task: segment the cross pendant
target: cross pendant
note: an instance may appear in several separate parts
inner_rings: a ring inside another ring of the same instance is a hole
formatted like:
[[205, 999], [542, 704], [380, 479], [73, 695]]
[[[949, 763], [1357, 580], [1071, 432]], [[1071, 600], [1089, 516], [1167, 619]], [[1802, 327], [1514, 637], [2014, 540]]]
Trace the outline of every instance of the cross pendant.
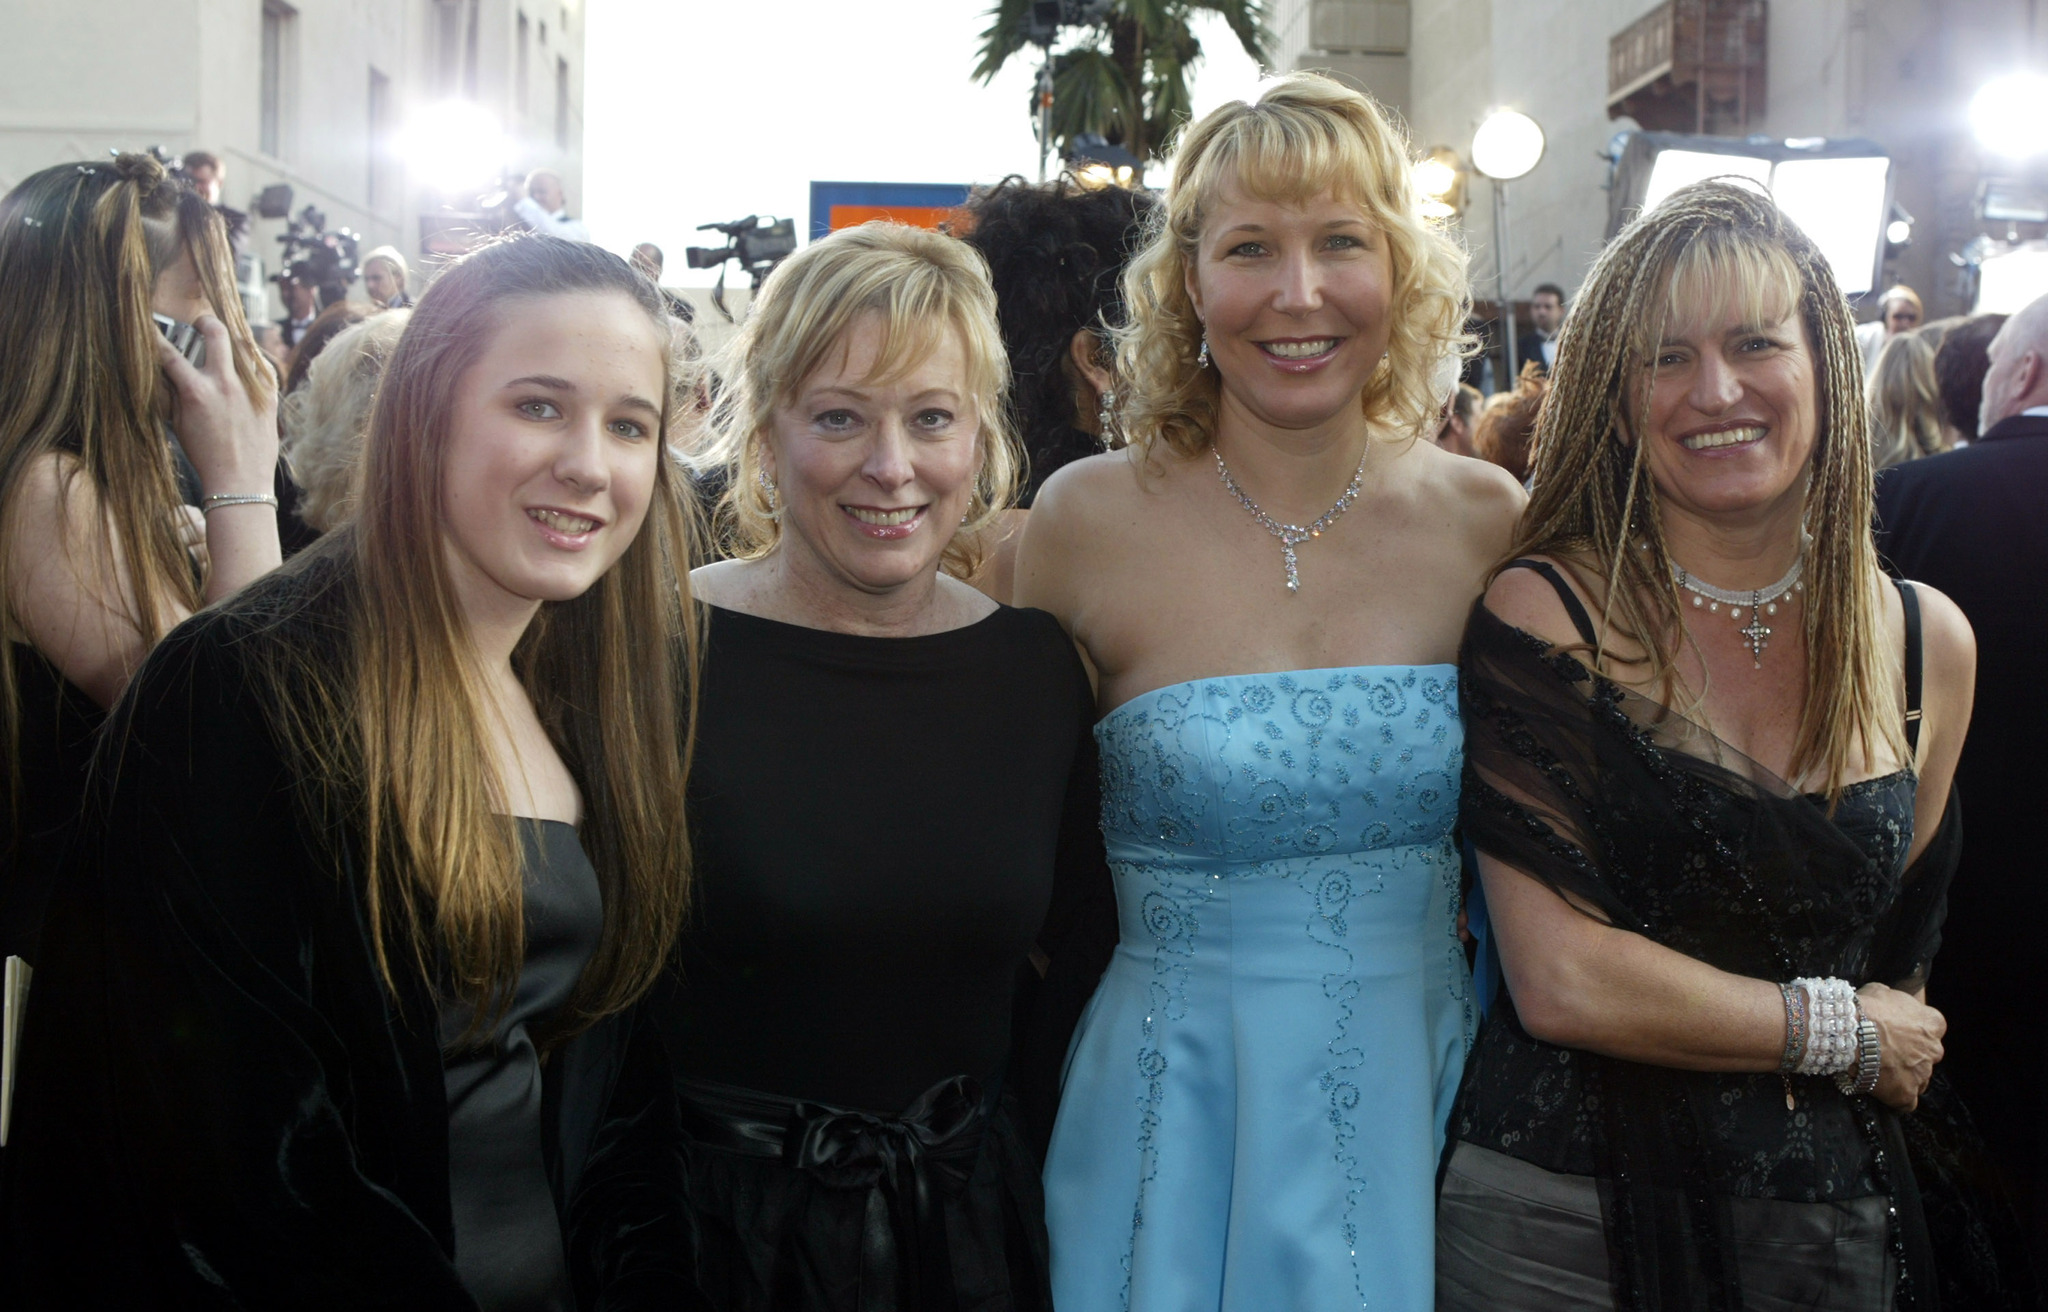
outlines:
[[1752, 608], [1750, 624], [1740, 630], [1752, 652], [1756, 668], [1761, 668], [1760, 657], [1773, 630], [1762, 622], [1762, 615], [1760, 609]]

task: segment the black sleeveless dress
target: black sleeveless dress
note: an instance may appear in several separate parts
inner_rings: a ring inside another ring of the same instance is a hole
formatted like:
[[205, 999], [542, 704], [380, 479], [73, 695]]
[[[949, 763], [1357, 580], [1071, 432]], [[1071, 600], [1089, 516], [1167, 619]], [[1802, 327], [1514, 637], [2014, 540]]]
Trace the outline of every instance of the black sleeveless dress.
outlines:
[[[1944, 1292], [1972, 1307], [2008, 1306], [1989, 1220], [1954, 1182], [1973, 1137], [1938, 1077], [1919, 1113], [1904, 1118], [1871, 1098], [1844, 1095], [1829, 1078], [1673, 1070], [1551, 1045], [1528, 1035], [1505, 993], [1484, 1020], [1453, 1112], [1439, 1224], [1440, 1305], [1671, 1309], [1939, 1307]], [[1929, 975], [1961, 834], [1953, 793], [1939, 831], [1909, 868], [1917, 777], [1908, 769], [1848, 786], [1836, 802], [1800, 792], [1671, 709], [1624, 689], [1487, 610], [1475, 605], [1460, 662], [1468, 739], [1460, 824], [1475, 847], [1597, 910], [1611, 923], [1730, 972], [1773, 981], [1823, 975], [1917, 990]], [[1905, 584], [1909, 744], [1918, 739], [1920, 660], [1917, 598]], [[1588, 643], [1594, 631], [1579, 599], [1551, 566], [1522, 561], [1551, 580]]]
[[35, 964], [37, 939], [58, 868], [82, 806], [93, 744], [106, 713], [31, 645], [12, 643], [14, 689], [19, 715], [13, 778], [0, 787], [0, 957], [18, 955]]

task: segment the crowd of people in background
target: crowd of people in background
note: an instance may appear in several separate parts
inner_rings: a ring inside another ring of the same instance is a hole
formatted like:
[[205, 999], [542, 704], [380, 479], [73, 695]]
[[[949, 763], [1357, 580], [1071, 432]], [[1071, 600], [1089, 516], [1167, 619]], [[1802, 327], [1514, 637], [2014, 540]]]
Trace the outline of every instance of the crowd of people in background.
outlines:
[[2038, 1308], [2048, 1251], [2048, 1054], [2035, 1039], [2033, 837], [2048, 548], [2048, 306], [1924, 323], [1919, 296], [1893, 286], [1860, 327], [1818, 247], [1765, 196], [1710, 179], [1632, 218], [1577, 287], [1536, 286], [1512, 382], [1489, 397], [1460, 377], [1477, 351], [1464, 248], [1422, 213], [1402, 132], [1368, 96], [1298, 73], [1190, 124], [1163, 191], [1015, 179], [977, 190], [946, 231], [870, 222], [811, 243], [775, 268], [727, 344], [707, 355], [653, 245], [601, 250], [545, 169], [512, 189], [521, 230], [424, 269], [378, 246], [346, 299], [281, 278], [282, 318], [245, 304], [218, 158], [129, 155], [44, 169], [0, 199], [0, 954], [9, 959], [0, 1076], [0, 1295], [10, 1307], [688, 1308], [766, 1312], [1399, 1309]]

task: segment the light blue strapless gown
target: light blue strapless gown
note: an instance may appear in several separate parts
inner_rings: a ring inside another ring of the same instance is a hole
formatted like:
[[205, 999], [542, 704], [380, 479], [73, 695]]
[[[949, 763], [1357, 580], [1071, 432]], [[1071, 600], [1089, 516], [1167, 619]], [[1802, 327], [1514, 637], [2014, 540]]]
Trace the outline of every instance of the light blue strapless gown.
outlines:
[[1058, 1312], [1428, 1312], [1434, 1300], [1434, 1179], [1446, 1120], [1474, 1028], [1470, 981], [1455, 930], [1460, 860], [1452, 842], [1464, 742], [1452, 665], [1370, 667], [1217, 677], [1154, 690], [1118, 708], [1100, 723], [1104, 830], [1117, 890], [1122, 941], [1075, 1034], [1044, 1180]]

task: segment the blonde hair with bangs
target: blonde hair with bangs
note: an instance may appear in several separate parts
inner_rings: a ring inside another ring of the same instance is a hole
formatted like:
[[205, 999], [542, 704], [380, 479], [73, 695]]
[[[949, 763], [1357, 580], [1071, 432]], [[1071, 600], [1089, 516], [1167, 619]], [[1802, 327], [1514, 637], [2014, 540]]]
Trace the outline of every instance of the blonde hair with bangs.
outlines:
[[1814, 359], [1817, 431], [1806, 495], [1807, 552], [1802, 620], [1807, 647], [1807, 693], [1787, 777], [1794, 782], [1818, 771], [1831, 798], [1838, 796], [1859, 751], [1874, 761], [1879, 743], [1905, 755], [1898, 687], [1901, 655], [1882, 639], [1883, 580], [1871, 532], [1872, 470], [1858, 350], [1848, 305], [1819, 249], [1770, 199], [1746, 185], [1711, 179], [1682, 189], [1631, 223], [1598, 257], [1564, 329], [1535, 441], [1534, 491], [1507, 560], [1533, 555], [1559, 556], [1595, 574], [1606, 583], [1594, 662], [1605, 666], [1610, 632], [1642, 648], [1645, 681], [1671, 692], [1680, 686], [1673, 661], [1683, 634], [1681, 599], [1661, 526], [1656, 486], [1646, 473], [1642, 445], [1628, 435], [1647, 431], [1652, 364], [1672, 320], [1699, 297], [1736, 295], [1747, 323], [1765, 327], [1795, 305]]
[[981, 459], [967, 515], [942, 556], [942, 568], [957, 577], [970, 576], [982, 562], [980, 535], [1013, 501], [1022, 463], [1004, 402], [1010, 373], [997, 322], [995, 296], [985, 261], [968, 243], [931, 231], [880, 221], [838, 231], [791, 256], [772, 274], [742, 327], [727, 346], [720, 373], [727, 385], [713, 420], [715, 434], [703, 462], [726, 469], [729, 481], [719, 508], [720, 528], [733, 555], [749, 560], [769, 555], [781, 541], [781, 526], [762, 477], [761, 449], [776, 409], [792, 401], [804, 383], [844, 347], [855, 324], [873, 314], [883, 325], [883, 342], [870, 382], [900, 377], [934, 352], [948, 329], [958, 334], [967, 359], [969, 389], [976, 405]]
[[1404, 439], [1434, 433], [1443, 398], [1434, 378], [1440, 359], [1469, 353], [1473, 340], [1462, 331], [1470, 306], [1465, 252], [1438, 228], [1421, 219], [1407, 140], [1372, 99], [1321, 74], [1297, 73], [1271, 81], [1255, 103], [1231, 102], [1203, 118], [1184, 138], [1166, 200], [1151, 216], [1147, 240], [1124, 274], [1129, 324], [1115, 332], [1120, 375], [1126, 380], [1121, 414], [1131, 444], [1148, 451], [1155, 440], [1183, 455], [1195, 455], [1210, 445], [1219, 405], [1220, 376], [1197, 363], [1204, 329], [1186, 289], [1186, 274], [1198, 251], [1203, 224], [1223, 188], [1234, 186], [1255, 199], [1299, 206], [1327, 194], [1355, 203], [1389, 242], [1392, 278], [1389, 353], [1372, 374], [1362, 394], [1363, 411]]

